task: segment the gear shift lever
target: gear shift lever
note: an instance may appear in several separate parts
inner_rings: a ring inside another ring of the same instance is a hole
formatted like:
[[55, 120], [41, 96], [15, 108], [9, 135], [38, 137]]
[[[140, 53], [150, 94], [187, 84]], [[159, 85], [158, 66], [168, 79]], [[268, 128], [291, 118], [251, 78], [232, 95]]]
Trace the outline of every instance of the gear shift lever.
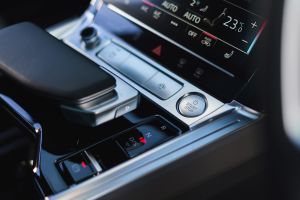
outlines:
[[87, 126], [94, 127], [111, 120], [117, 116], [117, 111], [122, 108], [130, 105], [130, 109], [126, 110], [124, 114], [136, 108], [138, 103], [138, 92], [115, 76], [104, 70], [95, 63], [69, 47], [46, 32], [33, 24], [26, 22], [8, 27], [0, 30], [0, 71], [10, 80], [12, 85], [21, 86], [26, 92], [23, 98], [41, 97], [56, 105], [61, 108], [62, 114], [71, 122]]

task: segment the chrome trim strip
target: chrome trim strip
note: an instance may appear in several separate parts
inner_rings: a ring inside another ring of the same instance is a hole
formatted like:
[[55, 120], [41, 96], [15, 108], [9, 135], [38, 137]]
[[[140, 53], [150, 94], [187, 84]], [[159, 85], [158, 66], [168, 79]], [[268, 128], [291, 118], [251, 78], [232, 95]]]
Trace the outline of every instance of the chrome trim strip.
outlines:
[[40, 177], [41, 154], [42, 146], [43, 132], [41, 124], [35, 121], [30, 114], [26, 111], [17, 103], [14, 100], [7, 96], [0, 93], [0, 104], [22, 127], [26, 129], [26, 133], [29, 133], [30, 138], [34, 140], [35, 147], [34, 151], [35, 157], [33, 163], [33, 170], [34, 174], [38, 177]]
[[300, 14], [299, 10], [300, 6], [300, 0], [285, 0], [284, 11], [281, 44], [281, 91], [283, 123], [286, 134], [295, 145], [300, 149], [300, 83], [300, 36], [300, 22], [299, 24]]
[[95, 156], [92, 156], [89, 152], [85, 151], [84, 151], [87, 156], [91, 162], [92, 164], [95, 168], [98, 173], [100, 173], [104, 170], [102, 168], [94, 157]]
[[63, 102], [62, 104], [68, 106], [72, 105], [73, 106], [75, 105], [80, 107], [80, 105], [85, 104], [94, 100], [110, 93], [116, 89], [117, 87], [117, 82], [116, 84], [99, 92], [92, 94], [89, 96], [85, 97], [81, 99], [79, 99], [71, 103], [68, 102], [66, 103]]

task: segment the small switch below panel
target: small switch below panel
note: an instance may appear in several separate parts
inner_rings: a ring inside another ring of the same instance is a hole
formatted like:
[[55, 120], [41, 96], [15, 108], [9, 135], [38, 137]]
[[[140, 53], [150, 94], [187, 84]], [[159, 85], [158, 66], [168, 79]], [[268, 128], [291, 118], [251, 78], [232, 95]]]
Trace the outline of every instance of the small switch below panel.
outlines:
[[58, 166], [61, 172], [68, 182], [70, 184], [78, 183], [96, 174], [98, 172], [97, 171], [90, 160], [89, 159], [85, 154], [86, 153], [79, 153], [77, 154], [72, 156], [60, 162], [59, 162]]
[[182, 87], [182, 85], [165, 75], [159, 72], [148, 81], [144, 84], [144, 87], [152, 93], [158, 97], [164, 100], [166, 100], [168, 99], [179, 91]]
[[142, 124], [128, 130], [121, 134], [116, 138], [116, 142], [121, 146], [128, 155], [131, 158], [136, 156], [163, 143], [163, 142], [167, 141], [181, 133], [181, 131], [166, 121], [159, 117], [155, 117], [150, 120], [145, 122]]

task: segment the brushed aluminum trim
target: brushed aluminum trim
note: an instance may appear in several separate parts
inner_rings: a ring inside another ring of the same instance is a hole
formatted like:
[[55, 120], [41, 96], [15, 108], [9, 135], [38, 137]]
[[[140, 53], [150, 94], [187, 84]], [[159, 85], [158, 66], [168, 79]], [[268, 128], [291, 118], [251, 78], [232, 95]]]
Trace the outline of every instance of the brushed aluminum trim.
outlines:
[[[65, 39], [65, 43], [89, 58], [127, 83], [137, 90], [150, 100], [175, 117], [191, 128], [202, 122], [201, 119], [215, 111], [225, 105], [223, 103], [202, 90], [193, 85], [154, 61], [126, 43], [112, 35], [95, 24], [92, 24], [91, 26], [97, 29], [101, 38], [102, 43], [96, 48], [92, 50], [86, 50], [83, 45], [80, 39], [80, 32], [86, 25], [82, 26], [69, 37]], [[166, 100], [163, 100], [154, 95], [140, 85], [131, 80], [124, 75], [119, 72], [111, 66], [103, 61], [97, 57], [97, 53], [101, 50], [107, 45], [112, 42], [129, 51], [133, 55], [134, 55], [151, 65], [159, 71], [162, 72], [171, 78], [183, 85], [182, 89], [170, 98]], [[180, 98], [189, 93], [199, 93], [206, 97], [207, 102], [207, 106], [205, 112], [200, 116], [191, 118], [185, 117], [179, 114], [177, 108], [177, 103]]]

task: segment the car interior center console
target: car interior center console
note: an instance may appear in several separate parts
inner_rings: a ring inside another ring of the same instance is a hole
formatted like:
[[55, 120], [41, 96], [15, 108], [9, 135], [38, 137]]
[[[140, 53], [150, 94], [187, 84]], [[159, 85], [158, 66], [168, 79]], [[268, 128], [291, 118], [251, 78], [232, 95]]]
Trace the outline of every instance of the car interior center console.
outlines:
[[[2, 105], [15, 109], [17, 102], [31, 114], [43, 128], [43, 143], [39, 152], [40, 164], [40, 174], [36, 174], [36, 182], [42, 196], [50, 199], [71, 198], [101, 198], [106, 194], [177, 160], [199, 149], [258, 121], [262, 115], [236, 101], [237, 96], [242, 92], [259, 69], [251, 59], [258, 54], [261, 48], [260, 41], [268, 22], [258, 1], [212, 0], [203, 1], [193, 0], [188, 1], [172, 0], [128, 0], [120, 1], [109, 0], [105, 1], [92, 1], [90, 7], [79, 21], [79, 25], [72, 31], [61, 39], [64, 43], [97, 66], [100, 71], [114, 79], [115, 83], [108, 96], [78, 105], [59, 103], [59, 107], [45, 106], [38, 100], [34, 99], [24, 103], [13, 93], [9, 93], [11, 100], [2, 95]], [[32, 105], [41, 105], [45, 110], [33, 109]], [[49, 32], [55, 35], [56, 28]], [[6, 91], [1, 87], [1, 92]], [[9, 112], [15, 114], [19, 112]]]

